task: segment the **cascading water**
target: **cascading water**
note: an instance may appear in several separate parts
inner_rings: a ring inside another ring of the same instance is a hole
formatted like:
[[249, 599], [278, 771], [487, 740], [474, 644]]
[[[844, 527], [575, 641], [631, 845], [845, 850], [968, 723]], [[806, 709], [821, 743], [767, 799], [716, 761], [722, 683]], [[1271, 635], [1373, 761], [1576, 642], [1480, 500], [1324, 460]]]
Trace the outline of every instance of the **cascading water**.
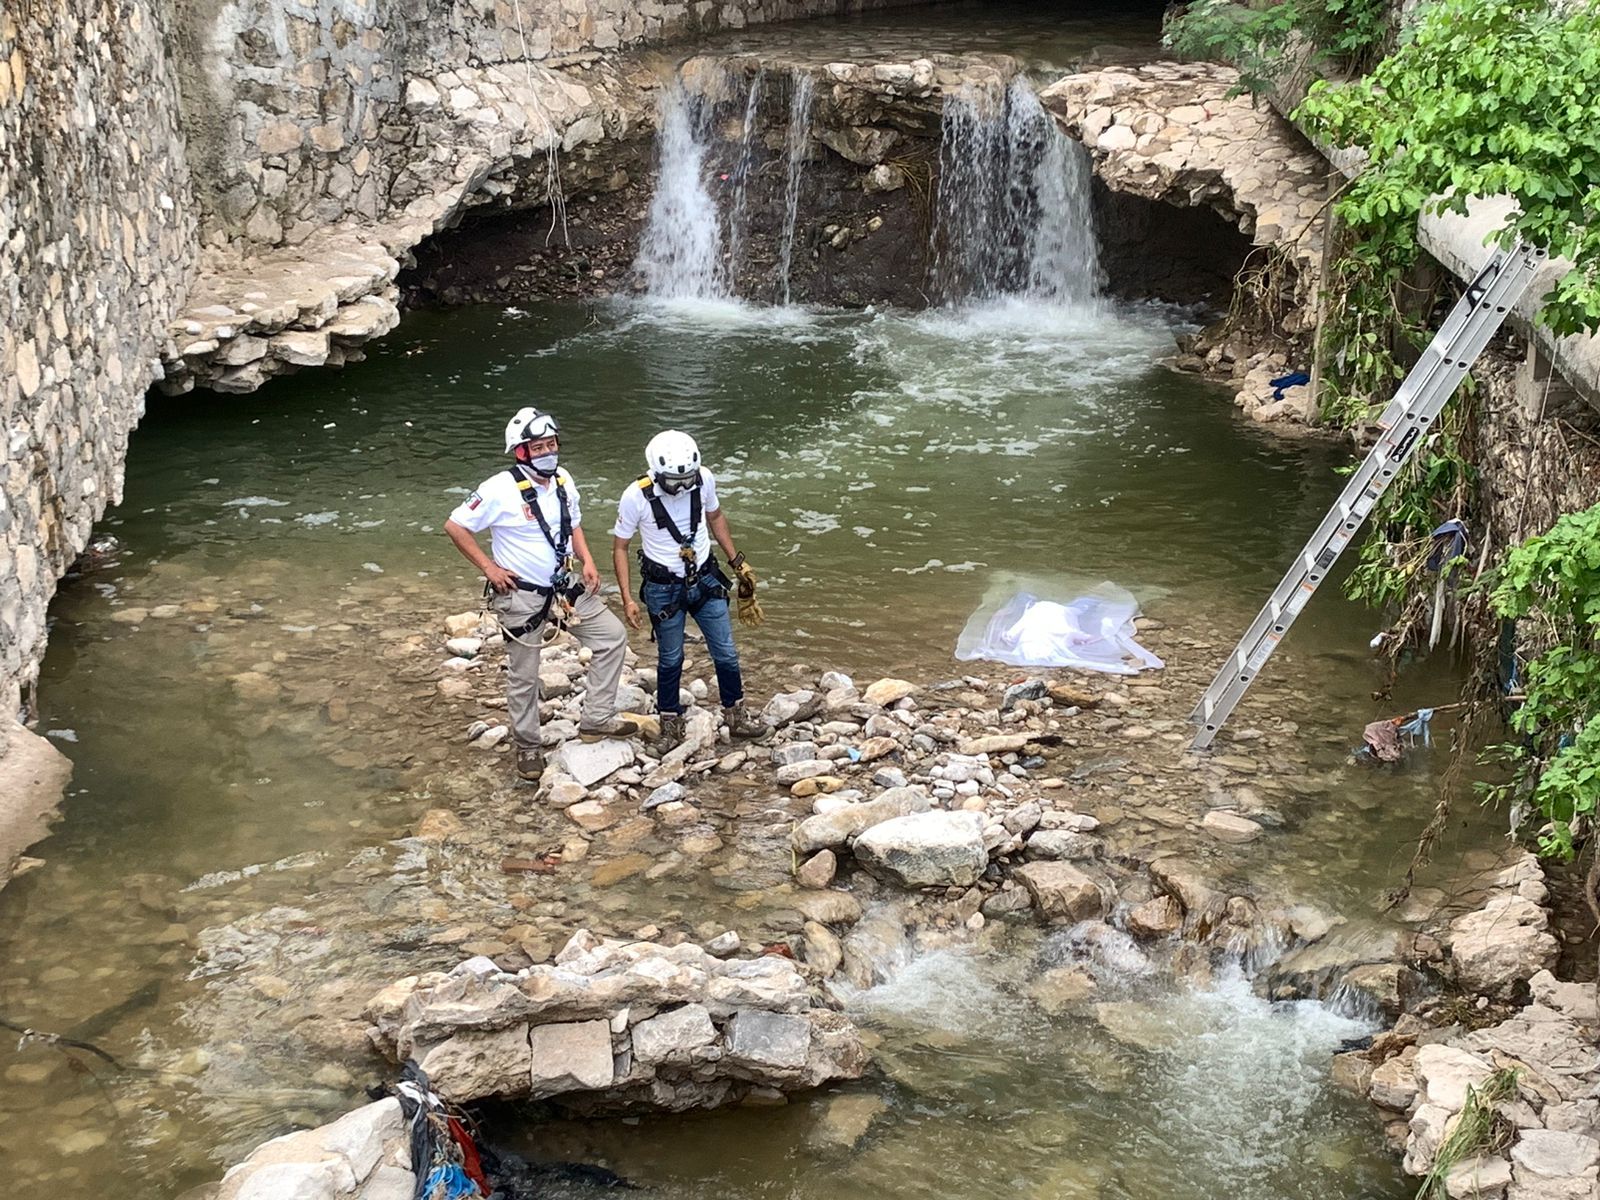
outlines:
[[780, 286], [781, 302], [786, 306], [791, 303], [790, 278], [802, 179], [809, 146], [810, 115], [814, 88], [810, 74], [797, 71], [792, 77], [791, 101], [786, 144], [787, 170], [785, 200], [785, 213], [780, 252]]
[[1029, 297], [1052, 304], [1082, 306], [1092, 302], [1100, 283], [1085, 150], [1061, 132], [1026, 81], [1018, 77], [1005, 93], [971, 91], [947, 97], [943, 110], [939, 184], [931, 251], [933, 284], [937, 295], [946, 302], [993, 300], [1008, 295]]
[[727, 280], [720, 264], [721, 230], [717, 205], [706, 185], [705, 170], [707, 139], [697, 119], [701, 105], [687, 95], [681, 84], [676, 82], [662, 91], [658, 143], [658, 177], [635, 269], [644, 276], [650, 296], [665, 299], [713, 299], [728, 296]]
[[727, 266], [727, 278], [737, 280], [748, 223], [748, 206], [747, 202], [748, 182], [754, 166], [757, 141], [757, 121], [765, 71], [758, 69], [753, 76], [747, 96], [741, 128], [738, 155], [731, 179], [733, 202], [729, 223]]

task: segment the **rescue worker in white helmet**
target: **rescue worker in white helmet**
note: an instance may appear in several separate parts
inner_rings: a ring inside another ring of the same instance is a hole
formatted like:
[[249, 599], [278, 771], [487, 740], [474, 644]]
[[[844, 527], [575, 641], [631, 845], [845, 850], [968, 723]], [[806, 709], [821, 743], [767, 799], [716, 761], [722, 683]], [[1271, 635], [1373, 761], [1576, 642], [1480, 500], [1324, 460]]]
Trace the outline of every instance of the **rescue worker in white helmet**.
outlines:
[[745, 707], [741, 672], [730, 621], [729, 590], [734, 586], [710, 550], [713, 537], [738, 578], [741, 618], [759, 624], [760, 610], [754, 598], [756, 580], [743, 555], [738, 552], [717, 495], [714, 474], [704, 467], [694, 438], [671, 429], [653, 437], [646, 448], [647, 474], [624, 491], [613, 531], [613, 564], [624, 598], [624, 615], [630, 627], [641, 629], [640, 605], [631, 597], [628, 549], [635, 533], [642, 535], [640, 596], [658, 646], [658, 706], [661, 722], [661, 753], [683, 740], [684, 718], [680, 695], [686, 618], [693, 617], [702, 632], [714, 666], [725, 722], [734, 738], [761, 738], [771, 729]]
[[[452, 513], [444, 529], [458, 550], [484, 574], [492, 608], [506, 636], [508, 663], [507, 708], [516, 749], [516, 770], [523, 779], [538, 780], [544, 769], [539, 723], [539, 669], [544, 630], [551, 622], [567, 627], [592, 653], [579, 732], [584, 741], [637, 735], [639, 723], [617, 715], [617, 697], [626, 651], [626, 629], [599, 597], [599, 573], [583, 533], [578, 489], [567, 471], [559, 466], [560, 430], [555, 418], [530, 406], [518, 411], [505, 428], [505, 450], [515, 458], [512, 466], [491, 476]], [[490, 530], [492, 556], [485, 554], [474, 535]]]

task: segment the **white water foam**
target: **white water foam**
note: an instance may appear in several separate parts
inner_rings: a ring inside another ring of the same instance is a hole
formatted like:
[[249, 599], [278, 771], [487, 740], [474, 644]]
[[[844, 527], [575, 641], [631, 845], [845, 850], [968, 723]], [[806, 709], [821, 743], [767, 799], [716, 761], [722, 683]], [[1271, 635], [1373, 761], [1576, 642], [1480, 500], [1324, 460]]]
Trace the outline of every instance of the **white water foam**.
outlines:
[[721, 230], [717, 207], [705, 181], [706, 136], [697, 118], [699, 105], [687, 95], [681, 83], [675, 81], [662, 90], [659, 114], [658, 177], [635, 267], [645, 278], [649, 296], [670, 300], [726, 298], [728, 290], [720, 262]]

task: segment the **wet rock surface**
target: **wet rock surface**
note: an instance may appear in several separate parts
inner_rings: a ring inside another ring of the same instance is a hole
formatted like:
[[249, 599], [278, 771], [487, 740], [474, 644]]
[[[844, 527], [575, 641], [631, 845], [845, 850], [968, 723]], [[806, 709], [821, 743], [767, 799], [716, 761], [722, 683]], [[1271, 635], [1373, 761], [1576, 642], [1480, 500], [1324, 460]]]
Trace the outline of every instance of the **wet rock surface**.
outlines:
[[586, 1111], [655, 1108], [672, 1111], [734, 1103], [754, 1089], [783, 1092], [859, 1077], [867, 1057], [850, 1021], [816, 1003], [805, 976], [789, 957], [721, 958], [692, 943], [662, 944], [600, 939], [580, 930], [549, 964], [527, 967], [513, 975], [469, 960], [447, 976], [412, 977], [385, 988], [368, 1005], [374, 1042], [397, 1061], [416, 1059], [442, 1095], [459, 1103], [496, 1098], [561, 1099], [563, 1104]]

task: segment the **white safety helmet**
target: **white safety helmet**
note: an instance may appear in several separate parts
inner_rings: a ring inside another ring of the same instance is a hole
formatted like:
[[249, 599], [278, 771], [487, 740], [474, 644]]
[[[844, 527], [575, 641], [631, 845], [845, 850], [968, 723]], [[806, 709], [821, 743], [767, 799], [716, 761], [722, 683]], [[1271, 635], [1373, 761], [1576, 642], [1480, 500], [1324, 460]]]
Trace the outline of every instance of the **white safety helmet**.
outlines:
[[560, 431], [559, 424], [554, 417], [531, 406], [526, 406], [518, 411], [510, 420], [505, 430], [505, 452], [509, 454], [523, 442], [549, 436], [559, 437]]
[[681, 491], [697, 481], [701, 465], [701, 457], [696, 443], [692, 437], [680, 431], [670, 430], [659, 433], [651, 439], [646, 448], [647, 470], [661, 490], [673, 494]]

